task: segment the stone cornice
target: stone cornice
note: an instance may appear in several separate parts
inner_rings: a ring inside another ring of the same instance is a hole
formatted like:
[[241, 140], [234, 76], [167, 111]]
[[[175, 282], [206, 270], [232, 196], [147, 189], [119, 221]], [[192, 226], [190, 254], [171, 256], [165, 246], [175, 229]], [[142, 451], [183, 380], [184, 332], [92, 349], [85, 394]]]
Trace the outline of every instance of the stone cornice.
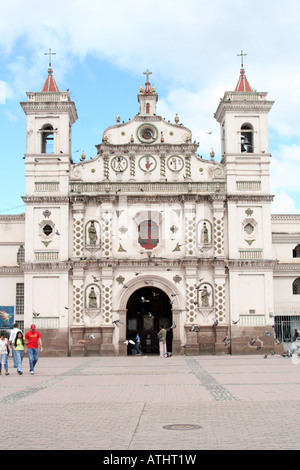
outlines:
[[278, 232], [272, 232], [272, 241], [278, 243], [292, 243], [299, 244], [300, 242], [300, 232], [291, 233], [285, 232], [280, 233]]
[[67, 204], [69, 203], [69, 197], [67, 196], [48, 196], [44, 195], [46, 196], [23, 196], [22, 198], [25, 203], [29, 205], [38, 204]]
[[4, 266], [0, 267], [0, 277], [8, 277], [23, 276], [23, 269], [22, 265], [20, 266]]
[[[118, 152], [124, 154], [129, 153], [141, 155], [142, 154], [150, 154], [148, 153], [163, 154], [177, 152], [192, 154], [196, 153], [198, 148], [198, 144], [186, 143], [182, 142], [184, 143], [176, 144], [161, 143], [157, 144], [141, 144], [139, 143], [135, 144], [131, 143], [125, 144], [115, 144], [115, 145], [107, 143], [103, 144], [96, 145], [97, 150], [100, 151], [103, 156], [112, 154], [110, 152]], [[180, 127], [181, 130], [185, 128]]]
[[13, 215], [0, 215], [0, 223], [3, 222], [24, 222], [25, 220], [25, 211], [24, 213]]
[[273, 201], [274, 197], [273, 195], [232, 195], [228, 194], [227, 197], [228, 202], [243, 203], [248, 203], [246, 204], [253, 203], [259, 203], [264, 202], [269, 203]]
[[[211, 203], [218, 202], [226, 202], [226, 195], [218, 195], [217, 199], [210, 195], [206, 194], [201, 195], [197, 194], [184, 194], [180, 195], [160, 194], [153, 195], [149, 194], [141, 195], [143, 194], [135, 195], [127, 195], [127, 203], [135, 203], [139, 202], [144, 203], [153, 203], [153, 204], [162, 202], [165, 203], [180, 203], [191, 202], [196, 203], [207, 202]], [[116, 195], [79, 195], [81, 196], [74, 195], [70, 195], [70, 202], [73, 206], [79, 203], [83, 205], [82, 206], [94, 204], [99, 205], [106, 203], [117, 204], [119, 201], [119, 197]], [[81, 210], [76, 208], [73, 210]]]
[[275, 266], [274, 271], [275, 273], [279, 273], [281, 274], [284, 272], [288, 273], [292, 273], [293, 275], [300, 276], [300, 262], [299, 264], [287, 263], [280, 263], [280, 262]]
[[300, 214], [271, 214], [271, 220], [274, 221], [289, 221], [296, 222], [300, 223]]
[[32, 262], [22, 263], [20, 267], [24, 273], [40, 271], [70, 271], [72, 268], [72, 264], [73, 263], [64, 261], [60, 262], [54, 261], [56, 262]]
[[261, 269], [265, 270], [267, 269], [271, 271], [273, 271], [279, 262], [276, 260], [241, 260], [235, 259], [237, 260], [227, 260], [226, 262], [226, 266], [231, 270], [240, 270], [241, 268], [245, 269], [246, 268], [252, 270], [257, 269], [261, 270]]

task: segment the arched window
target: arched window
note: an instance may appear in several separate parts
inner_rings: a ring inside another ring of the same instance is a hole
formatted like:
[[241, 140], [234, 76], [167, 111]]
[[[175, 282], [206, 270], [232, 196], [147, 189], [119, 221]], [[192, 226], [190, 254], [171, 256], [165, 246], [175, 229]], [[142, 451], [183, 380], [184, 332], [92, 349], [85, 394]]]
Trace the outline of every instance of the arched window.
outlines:
[[244, 124], [241, 128], [241, 153], [253, 153], [254, 149], [253, 144], [253, 127], [249, 124]]
[[293, 295], [300, 295], [300, 278], [298, 278], [294, 280], [293, 285]]
[[49, 154], [54, 153], [54, 138], [53, 127], [50, 125], [45, 125], [42, 129], [42, 153], [44, 153]]
[[293, 250], [293, 258], [300, 258], [300, 244], [298, 244]]
[[146, 114], [150, 114], [150, 103], [146, 103]]
[[21, 245], [18, 250], [17, 255], [17, 264], [19, 265], [24, 262], [25, 262], [25, 251], [24, 246]]
[[142, 221], [138, 228], [139, 234], [139, 242], [142, 247], [146, 249], [152, 249], [157, 246], [157, 245], [159, 241], [158, 229], [158, 225], [154, 222], [150, 220]]

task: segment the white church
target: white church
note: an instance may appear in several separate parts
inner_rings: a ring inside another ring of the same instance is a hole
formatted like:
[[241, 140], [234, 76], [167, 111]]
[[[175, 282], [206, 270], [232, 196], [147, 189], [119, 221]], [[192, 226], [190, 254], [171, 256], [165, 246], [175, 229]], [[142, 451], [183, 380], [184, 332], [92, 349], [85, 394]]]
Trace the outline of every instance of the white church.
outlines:
[[46, 81], [40, 92], [27, 92], [27, 101], [21, 103], [26, 119], [25, 177], [26, 181], [25, 214], [0, 216], [0, 294], [1, 328], [10, 329], [15, 321], [26, 332], [33, 322], [42, 334], [45, 355], [131, 355], [133, 349], [125, 342], [140, 333], [142, 353], [159, 354], [157, 334], [163, 324], [167, 329], [167, 351], [173, 354], [259, 354], [282, 349], [283, 345], [291, 340], [293, 331], [300, 328], [300, 215], [271, 215], [270, 173], [271, 157], [269, 152], [268, 115], [274, 102], [268, 100], [266, 92], [258, 92], [250, 86], [243, 65], [235, 89], [225, 92], [217, 107], [214, 117], [220, 125], [221, 160], [217, 163], [213, 150], [208, 158], [201, 158], [190, 130], [181, 124], [178, 115], [172, 123], [157, 115], [158, 94], [150, 81], [151, 72], [145, 72], [146, 82], [138, 91], [137, 115], [124, 124], [117, 115], [115, 124], [103, 131], [102, 142], [96, 144], [96, 157], [87, 161], [83, 152], [79, 162], [72, 161], [72, 127], [79, 116], [68, 91], [59, 91], [50, 65]]

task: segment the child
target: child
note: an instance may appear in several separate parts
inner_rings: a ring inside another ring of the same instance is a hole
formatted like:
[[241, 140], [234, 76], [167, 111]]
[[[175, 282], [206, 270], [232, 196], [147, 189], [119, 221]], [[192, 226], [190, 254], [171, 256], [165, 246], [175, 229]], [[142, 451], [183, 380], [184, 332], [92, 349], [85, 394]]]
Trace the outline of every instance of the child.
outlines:
[[16, 353], [17, 365], [17, 371], [19, 375], [22, 375], [22, 361], [24, 356], [25, 350], [25, 341], [23, 337], [23, 333], [20, 331], [18, 331], [15, 340], [13, 344], [13, 348]]
[[8, 365], [7, 358], [8, 360], [8, 355], [10, 352], [9, 344], [7, 339], [3, 331], [0, 334], [0, 376], [2, 373], [2, 363], [3, 361], [5, 371], [5, 375], [9, 375], [8, 370]]

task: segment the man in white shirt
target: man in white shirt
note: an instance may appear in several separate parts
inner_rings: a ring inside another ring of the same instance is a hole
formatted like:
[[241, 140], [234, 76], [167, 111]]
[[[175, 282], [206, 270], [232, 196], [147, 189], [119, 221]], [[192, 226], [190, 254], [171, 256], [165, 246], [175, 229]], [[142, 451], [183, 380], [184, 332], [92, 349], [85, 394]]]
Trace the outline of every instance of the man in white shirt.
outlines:
[[12, 353], [14, 368], [17, 368], [17, 363], [16, 352], [13, 347], [14, 342], [17, 334], [20, 330], [21, 331], [19, 327], [18, 329], [18, 324], [16, 323], [14, 323], [14, 327], [10, 334], [9, 341], [10, 348], [12, 352]]

